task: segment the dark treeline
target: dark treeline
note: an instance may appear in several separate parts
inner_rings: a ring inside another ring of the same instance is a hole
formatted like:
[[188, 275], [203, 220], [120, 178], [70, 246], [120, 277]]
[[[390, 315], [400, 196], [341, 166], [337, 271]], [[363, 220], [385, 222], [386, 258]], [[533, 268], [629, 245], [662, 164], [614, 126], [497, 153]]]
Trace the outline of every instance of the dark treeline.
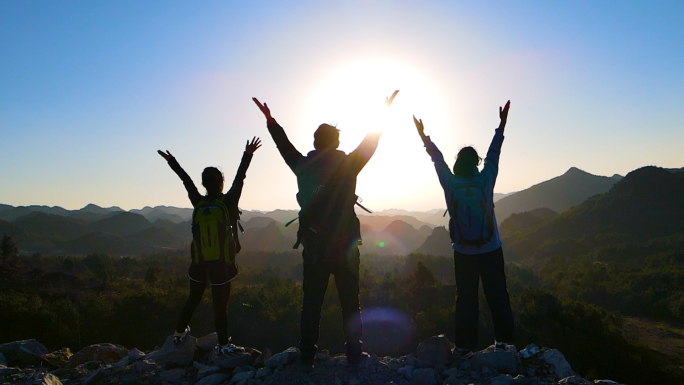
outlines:
[[[187, 294], [187, 254], [178, 252], [164, 255], [119, 258], [100, 255], [81, 257], [49, 257], [38, 255], [22, 255], [13, 266], [2, 266], [0, 284], [0, 343], [34, 337], [51, 349], [66, 347], [76, 350], [93, 343], [109, 342], [149, 350], [161, 344], [173, 330], [176, 318]], [[559, 349], [564, 353], [576, 371], [586, 378], [609, 378], [633, 384], [669, 381], [660, 360], [650, 352], [633, 345], [623, 337], [621, 318], [577, 296], [573, 299], [554, 294], [565, 287], [549, 287], [532, 271], [513, 264], [507, 264], [507, 277], [517, 329], [515, 344], [521, 349], [530, 342]], [[411, 254], [403, 257], [362, 256], [361, 265], [361, 302], [364, 313], [364, 350], [381, 355], [399, 356], [411, 352], [420, 341], [433, 335], [445, 334], [452, 340], [454, 331], [454, 305], [453, 262], [451, 258]], [[301, 298], [301, 256], [296, 253], [266, 253], [244, 252], [239, 255], [241, 274], [233, 286], [228, 308], [230, 332], [235, 343], [276, 352], [298, 344]], [[335, 354], [343, 351], [341, 316], [335, 286], [331, 283], [323, 306], [319, 346]], [[200, 337], [214, 331], [210, 294], [206, 293], [192, 320], [193, 335]], [[494, 341], [490, 318], [484, 298], [481, 294], [481, 329], [479, 345], [482, 349]]]

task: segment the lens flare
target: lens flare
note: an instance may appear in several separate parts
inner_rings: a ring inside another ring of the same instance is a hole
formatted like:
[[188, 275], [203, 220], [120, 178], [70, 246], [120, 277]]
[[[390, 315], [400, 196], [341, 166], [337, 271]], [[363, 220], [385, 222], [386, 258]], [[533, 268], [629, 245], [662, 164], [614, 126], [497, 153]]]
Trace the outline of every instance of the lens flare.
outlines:
[[396, 352], [407, 352], [411, 350], [411, 340], [413, 333], [413, 326], [411, 320], [408, 315], [394, 308], [382, 307], [364, 309], [362, 316], [364, 332], [364, 348], [370, 351], [373, 351], [380, 355], [389, 354], [396, 354]]

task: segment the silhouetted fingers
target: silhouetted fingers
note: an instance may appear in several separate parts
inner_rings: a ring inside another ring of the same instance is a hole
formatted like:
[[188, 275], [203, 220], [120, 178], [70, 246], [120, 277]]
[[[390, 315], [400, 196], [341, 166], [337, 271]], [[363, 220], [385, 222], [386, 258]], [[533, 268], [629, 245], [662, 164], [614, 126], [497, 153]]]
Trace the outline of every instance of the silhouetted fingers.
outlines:
[[263, 109], [263, 105], [260, 103], [256, 97], [251, 98], [253, 99], [253, 100], [260, 109]]
[[385, 101], [385, 103], [388, 108], [391, 104], [392, 104], [393, 100], [397, 94], [398, 94], [399, 90], [397, 90], [390, 96], [392, 97], [387, 98], [386, 96]]

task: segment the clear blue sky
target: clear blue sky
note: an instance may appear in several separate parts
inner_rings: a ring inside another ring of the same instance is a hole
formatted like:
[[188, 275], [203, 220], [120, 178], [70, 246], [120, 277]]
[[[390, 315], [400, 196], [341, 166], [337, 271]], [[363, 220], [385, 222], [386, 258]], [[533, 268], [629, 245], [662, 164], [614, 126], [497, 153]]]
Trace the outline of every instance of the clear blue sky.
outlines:
[[[241, 204], [246, 209], [296, 208], [296, 180], [278, 154], [251, 96], [268, 103], [275, 118], [284, 126], [295, 146], [304, 154], [312, 149], [312, 133], [321, 122], [338, 123], [343, 150], [352, 151], [369, 129], [385, 128], [378, 152], [359, 176], [358, 193], [369, 208], [425, 210], [445, 206], [437, 179], [412, 124], [411, 114], [419, 117], [450, 163], [461, 146], [473, 145], [484, 155], [498, 121], [498, 105], [512, 101], [496, 192], [517, 191], [559, 175], [574, 166], [597, 175], [625, 174], [641, 166], [684, 167], [684, 123], [684, 2], [643, 1], [501, 2], [478, 1], [454, 2], [359, 1], [343, 2], [165, 2], [17, 1], [0, 0], [0, 203], [15, 205], [43, 204], [75, 209], [90, 203], [127, 209], [161, 205], [190, 207], [182, 185], [155, 150], [170, 150], [199, 185], [201, 169], [212, 164], [221, 167], [230, 183], [248, 138], [261, 135], [264, 143], [250, 166]], [[379, 119], [368, 106], [381, 102], [395, 89], [401, 90], [392, 108]]]

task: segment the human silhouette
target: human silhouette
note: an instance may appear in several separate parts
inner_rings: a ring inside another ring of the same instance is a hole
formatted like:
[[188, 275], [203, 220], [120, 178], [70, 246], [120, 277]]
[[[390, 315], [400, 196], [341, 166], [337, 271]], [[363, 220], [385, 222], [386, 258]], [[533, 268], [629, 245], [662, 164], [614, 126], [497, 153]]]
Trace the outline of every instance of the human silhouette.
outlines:
[[191, 179], [168, 150], [158, 152], [168, 163], [171, 168], [182, 180], [194, 209], [192, 222], [193, 240], [191, 251], [192, 260], [188, 272], [190, 287], [189, 297], [180, 313], [174, 335], [174, 344], [180, 344], [190, 332], [189, 322], [195, 309], [200, 302], [206, 287], [208, 278], [211, 285], [215, 326], [218, 338], [217, 353], [223, 356], [244, 352], [244, 348], [232, 344], [228, 335], [226, 307], [230, 294], [231, 282], [237, 274], [237, 266], [234, 261], [237, 250], [237, 230], [235, 225], [237, 221], [238, 205], [247, 171], [254, 153], [261, 145], [260, 139], [255, 137], [247, 142], [244, 153], [231, 188], [226, 194], [222, 194], [224, 183], [223, 173], [215, 167], [206, 167], [202, 174], [202, 185], [206, 188], [207, 194], [202, 196]]
[[[357, 176], [375, 152], [382, 131], [369, 132], [358, 147], [348, 155], [337, 149], [339, 145], [339, 129], [328, 124], [321, 124], [314, 134], [314, 150], [304, 156], [290, 142], [284, 130], [271, 115], [268, 105], [252, 98], [267, 119], [267, 127], [281, 155], [296, 177], [298, 185], [297, 201], [300, 205], [298, 239], [294, 247], [303, 246], [303, 304], [301, 315], [300, 361], [305, 371], [311, 370], [317, 350], [322, 305], [330, 276], [334, 275], [343, 317], [343, 328], [345, 336], [345, 352], [350, 370], [358, 369], [365, 364], [369, 354], [362, 352], [362, 325], [359, 298], [359, 259], [360, 223], [353, 208], [358, 198], [355, 193]], [[398, 91], [385, 101], [389, 108]]]
[[498, 349], [507, 349], [507, 343], [513, 342], [514, 324], [506, 283], [502, 246], [494, 214], [493, 191], [498, 171], [498, 166], [504, 130], [510, 105], [509, 100], [503, 109], [499, 108], [500, 122], [487, 153], [482, 171], [477, 167], [482, 161], [473, 147], [464, 147], [459, 152], [452, 172], [445, 162], [442, 154], [429, 137], [425, 135], [422, 120], [413, 118], [419, 134], [434, 164], [439, 180], [444, 192], [450, 218], [449, 227], [454, 254], [455, 276], [458, 296], [456, 303], [455, 318], [456, 330], [454, 355], [466, 355], [477, 349], [478, 329], [478, 291], [480, 277], [492, 317], [496, 340], [494, 345]]

